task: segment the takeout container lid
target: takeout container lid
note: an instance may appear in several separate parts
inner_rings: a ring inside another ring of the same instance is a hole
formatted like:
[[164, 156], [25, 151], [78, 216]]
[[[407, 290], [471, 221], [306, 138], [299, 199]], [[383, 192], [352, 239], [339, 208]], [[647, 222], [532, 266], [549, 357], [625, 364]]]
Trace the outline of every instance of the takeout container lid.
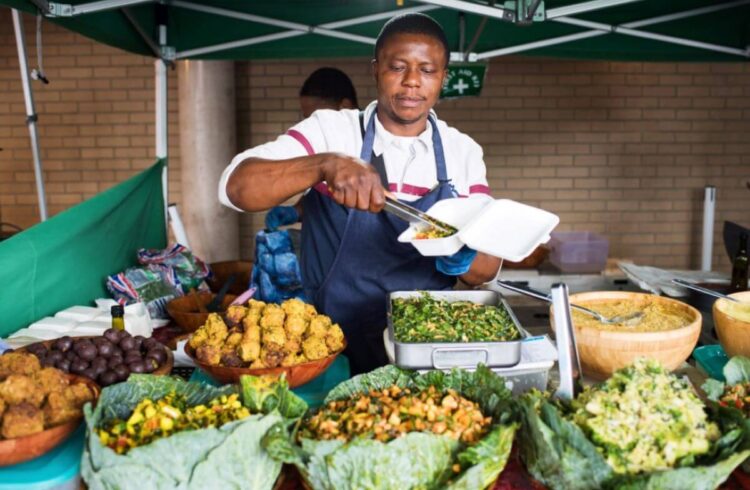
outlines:
[[423, 256], [444, 256], [451, 255], [459, 251], [463, 245], [482, 253], [515, 262], [521, 261], [533, 252], [537, 247], [550, 239], [550, 234], [559, 222], [559, 217], [553, 213], [509, 199], [494, 200], [487, 196], [473, 196], [469, 198], [453, 198], [439, 201], [427, 210], [428, 214], [457, 228], [459, 232], [449, 237], [432, 239], [415, 239], [418, 228], [412, 225], [399, 236], [398, 241], [412, 244]]

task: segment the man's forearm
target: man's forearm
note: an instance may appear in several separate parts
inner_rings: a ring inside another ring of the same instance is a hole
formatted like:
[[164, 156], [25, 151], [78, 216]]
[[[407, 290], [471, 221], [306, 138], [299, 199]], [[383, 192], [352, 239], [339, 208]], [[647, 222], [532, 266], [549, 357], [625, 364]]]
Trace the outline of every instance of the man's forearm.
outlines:
[[282, 203], [291, 197], [302, 192], [323, 180], [323, 171], [322, 167], [324, 159], [321, 155], [311, 155], [285, 160], [266, 160], [255, 158], [246, 159], [233, 171], [227, 183], [227, 196], [234, 205], [244, 210], [253, 212], [266, 210]]
[[472, 263], [468, 272], [460, 276], [460, 279], [465, 283], [472, 286], [478, 286], [490, 281], [495, 277], [500, 266], [501, 260], [495, 257], [481, 253], [477, 253], [477, 255]]

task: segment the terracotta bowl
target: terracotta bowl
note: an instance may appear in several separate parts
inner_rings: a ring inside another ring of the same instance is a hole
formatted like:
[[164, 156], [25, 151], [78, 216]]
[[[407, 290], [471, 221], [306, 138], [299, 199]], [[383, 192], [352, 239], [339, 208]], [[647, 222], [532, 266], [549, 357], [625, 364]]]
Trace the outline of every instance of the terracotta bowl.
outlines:
[[[82, 416], [76, 419], [32, 435], [11, 439], [0, 439], [0, 467], [22, 463], [43, 455], [50, 451], [63, 442], [77, 429], [83, 418]], [[71, 384], [85, 383], [94, 394], [95, 400], [99, 397], [100, 389], [96, 383], [84, 377], [68, 374]]]
[[570, 295], [570, 303], [587, 306], [593, 303], [615, 300], [640, 299], [646, 296], [655, 301], [688, 313], [691, 319], [690, 323], [683, 327], [671, 330], [654, 332], [633, 332], [602, 330], [591, 326], [574, 326], [579, 356], [584, 375], [597, 379], [606, 379], [615, 371], [630, 364], [639, 357], [645, 357], [657, 360], [670, 370], [676, 369], [689, 357], [696, 345], [700, 334], [702, 322], [701, 314], [695, 308], [676, 300], [650, 294], [618, 291], [611, 292], [589, 292]]
[[[167, 303], [166, 308], [169, 314], [182, 329], [187, 332], [192, 332], [204, 325], [208, 317], [209, 313], [201, 313], [195, 302], [193, 295], [188, 294], [184, 296], [176, 298]], [[215, 296], [214, 293], [201, 292], [197, 294], [198, 298], [203, 305], [208, 305]], [[237, 296], [227, 294], [222, 302], [221, 311], [225, 311], [226, 309]]]
[[[730, 316], [717, 306], [724, 300], [717, 300], [713, 305], [712, 311], [716, 330], [721, 344], [729, 357], [737, 355], [741, 355], [750, 357], [750, 322], [743, 321]], [[744, 302], [750, 302], [750, 291], [746, 291], [732, 294], [730, 296]]]
[[207, 280], [212, 292], [218, 292], [232, 274], [236, 275], [234, 282], [229, 288], [229, 293], [237, 295], [241, 294], [249, 288], [252, 269], [252, 261], [245, 261], [236, 260], [232, 261], [227, 261], [211, 263], [210, 268], [213, 274], [212, 278]]
[[272, 375], [279, 376], [284, 373], [291, 389], [309, 382], [321, 374], [332, 364], [335, 359], [344, 349], [346, 345], [341, 350], [322, 359], [286, 367], [266, 368], [258, 369], [217, 366], [206, 364], [197, 360], [194, 349], [186, 342], [184, 349], [185, 353], [205, 372], [217, 381], [223, 384], [230, 384], [238, 382], [241, 375], [250, 375], [255, 376]]
[[[174, 358], [172, 352], [168, 346], [164, 346], [167, 357], [165, 362], [160, 367], [149, 374], [158, 375], [168, 375], [170, 374], [174, 364]], [[28, 352], [28, 347], [39, 344], [43, 345], [49, 349], [56, 339], [52, 339], [28, 345], [21, 349]], [[99, 336], [82, 336], [80, 337], [73, 337], [74, 340], [79, 339], [92, 339]], [[88, 380], [89, 378], [82, 376], [78, 376]], [[72, 376], [76, 375], [70, 374]]]

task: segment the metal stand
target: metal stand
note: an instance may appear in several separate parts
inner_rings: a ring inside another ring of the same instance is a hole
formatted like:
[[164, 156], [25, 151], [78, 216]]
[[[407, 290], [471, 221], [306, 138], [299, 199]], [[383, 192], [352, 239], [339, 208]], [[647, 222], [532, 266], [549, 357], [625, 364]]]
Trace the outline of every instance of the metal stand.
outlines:
[[555, 333], [558, 352], [558, 360], [560, 379], [560, 385], [554, 396], [564, 400], [572, 400], [576, 395], [580, 387], [581, 370], [572, 322], [567, 284], [554, 284], [551, 293], [553, 308]]
[[16, 9], [12, 9], [12, 15], [15, 33], [25, 104], [27, 119], [26, 119], [31, 141], [31, 145], [38, 199], [40, 218], [42, 222], [46, 220], [48, 216], [47, 212], [46, 199], [40, 154], [39, 141], [36, 123], [37, 117], [35, 110], [32, 91], [28, 69], [25, 45], [25, 39], [22, 20], [20, 12]]

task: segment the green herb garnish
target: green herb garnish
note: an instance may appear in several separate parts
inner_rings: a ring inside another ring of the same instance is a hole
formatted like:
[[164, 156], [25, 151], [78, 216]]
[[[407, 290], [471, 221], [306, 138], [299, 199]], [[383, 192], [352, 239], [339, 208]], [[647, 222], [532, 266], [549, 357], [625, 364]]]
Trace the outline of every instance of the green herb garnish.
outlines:
[[519, 339], [520, 334], [508, 312], [503, 306], [489, 306], [463, 301], [450, 302], [443, 300], [436, 300], [424, 292], [419, 298], [394, 299], [392, 306], [392, 318], [396, 340], [409, 343], [428, 342], [472, 342], [509, 341]]

